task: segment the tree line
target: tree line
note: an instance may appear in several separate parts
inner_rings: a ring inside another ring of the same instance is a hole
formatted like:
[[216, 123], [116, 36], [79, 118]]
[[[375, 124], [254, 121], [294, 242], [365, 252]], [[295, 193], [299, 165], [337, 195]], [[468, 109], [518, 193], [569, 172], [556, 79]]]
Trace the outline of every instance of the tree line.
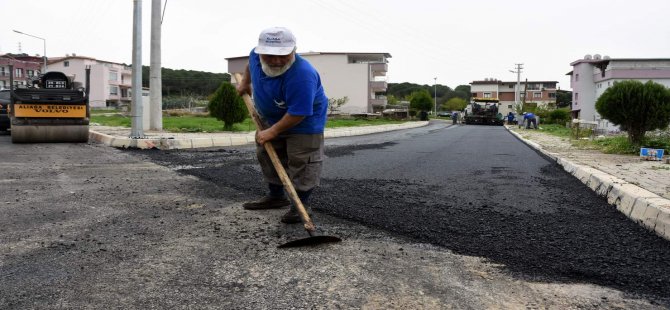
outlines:
[[[231, 76], [227, 73], [214, 73], [201, 71], [187, 70], [181, 69], [177, 70], [166, 68], [162, 68], [161, 72], [162, 78], [162, 95], [167, 97], [174, 96], [178, 96], [182, 97], [191, 96], [205, 98], [213, 94], [223, 82], [231, 82]], [[149, 87], [150, 82], [150, 77], [149, 66], [143, 66], [142, 79], [143, 87]]]

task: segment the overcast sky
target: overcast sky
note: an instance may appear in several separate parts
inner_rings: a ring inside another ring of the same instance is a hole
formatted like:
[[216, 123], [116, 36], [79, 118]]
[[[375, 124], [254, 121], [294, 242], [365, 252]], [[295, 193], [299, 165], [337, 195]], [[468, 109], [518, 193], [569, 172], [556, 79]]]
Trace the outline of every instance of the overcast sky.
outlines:
[[[162, 32], [162, 67], [217, 72], [227, 72], [226, 58], [246, 55], [255, 44], [262, 29], [274, 26], [283, 26], [292, 30], [297, 38], [298, 52], [370, 52], [391, 54], [387, 76], [390, 83], [407, 82], [432, 85], [437, 77], [437, 83], [453, 87], [486, 78], [516, 81], [515, 63], [523, 63], [522, 80], [558, 81], [561, 89], [569, 89], [569, 78], [564, 75], [572, 69], [569, 64], [587, 54], [607, 55], [613, 58], [670, 58], [670, 0], [563, 0], [559, 1], [527, 0], [470, 0], [450, 1], [428, 0], [286, 0], [219, 1], [215, 0], [167, 0]], [[43, 41], [13, 32], [14, 29], [46, 39], [47, 56], [54, 57], [72, 53], [108, 61], [131, 64], [132, 55], [132, 28], [133, 0], [0, 0], [0, 53], [15, 53], [20, 51], [31, 54], [43, 54]], [[142, 0], [143, 44], [143, 65], [149, 65], [150, 13], [152, 0]]]

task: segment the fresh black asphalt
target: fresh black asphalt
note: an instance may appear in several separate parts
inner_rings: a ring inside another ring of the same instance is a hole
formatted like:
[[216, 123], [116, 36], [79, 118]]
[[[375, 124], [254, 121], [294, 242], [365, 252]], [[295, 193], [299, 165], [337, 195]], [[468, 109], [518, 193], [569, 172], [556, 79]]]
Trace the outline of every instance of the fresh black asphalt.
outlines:
[[[382, 229], [417, 242], [438, 245], [460, 254], [481, 257], [500, 265], [501, 269], [521, 278], [545, 282], [590, 283], [614, 288], [635, 296], [643, 296], [663, 305], [670, 305], [670, 243], [632, 222], [585, 186], [554, 163], [523, 144], [502, 127], [486, 126], [446, 126], [442, 123], [432, 123], [428, 127], [377, 135], [332, 139], [327, 140], [324, 172], [321, 186], [316, 190], [310, 203], [316, 214], [324, 213], [363, 225]], [[230, 188], [247, 194], [249, 199], [256, 198], [265, 191], [252, 146], [203, 150], [145, 151], [130, 151], [135, 154], [224, 188]]]

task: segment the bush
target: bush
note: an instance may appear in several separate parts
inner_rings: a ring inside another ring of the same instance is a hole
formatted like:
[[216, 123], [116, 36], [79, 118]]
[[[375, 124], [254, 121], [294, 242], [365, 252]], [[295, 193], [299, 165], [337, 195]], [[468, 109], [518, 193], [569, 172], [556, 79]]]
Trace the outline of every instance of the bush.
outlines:
[[556, 124], [560, 124], [563, 125], [571, 120], [571, 117], [570, 112], [564, 109], [557, 109], [548, 113], [548, 116], [544, 119], [546, 119], [546, 123]]

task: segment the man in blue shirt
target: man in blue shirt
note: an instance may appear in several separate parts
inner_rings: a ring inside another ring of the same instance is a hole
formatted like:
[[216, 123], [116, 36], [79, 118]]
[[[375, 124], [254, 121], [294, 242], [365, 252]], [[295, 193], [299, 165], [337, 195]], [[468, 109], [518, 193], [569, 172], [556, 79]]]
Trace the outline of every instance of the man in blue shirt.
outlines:
[[534, 129], [538, 129], [537, 122], [535, 115], [532, 113], [528, 112], [523, 114], [524, 115], [524, 119], [526, 122], [526, 129], [530, 129], [531, 127], [531, 122]]
[[[268, 184], [269, 193], [259, 200], [244, 203], [243, 208], [251, 210], [279, 208], [291, 204], [284, 192], [283, 186], [263, 145], [267, 143], [272, 143], [303, 204], [307, 207], [309, 197], [315, 187], [319, 185], [322, 166], [324, 139], [323, 134], [326, 122], [328, 99], [325, 94], [319, 74], [309, 62], [296, 54], [296, 40], [291, 31], [280, 26], [261, 31], [258, 45], [250, 52], [249, 61], [242, 79], [237, 88], [239, 94], [253, 94], [255, 106], [262, 120], [266, 124], [265, 128], [259, 128], [256, 133], [257, 155], [265, 180]], [[296, 208], [292, 204], [290, 209], [280, 220], [285, 223], [299, 223], [301, 220]]]

